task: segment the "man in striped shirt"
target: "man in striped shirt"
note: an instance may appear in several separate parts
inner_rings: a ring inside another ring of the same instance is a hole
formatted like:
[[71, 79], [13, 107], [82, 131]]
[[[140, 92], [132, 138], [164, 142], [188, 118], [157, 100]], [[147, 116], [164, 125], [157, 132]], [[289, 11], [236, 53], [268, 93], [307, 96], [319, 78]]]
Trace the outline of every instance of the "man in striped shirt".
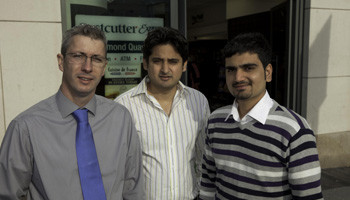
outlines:
[[146, 197], [147, 200], [186, 200], [195, 199], [199, 192], [199, 171], [204, 144], [205, 126], [210, 113], [207, 99], [202, 93], [186, 86], [179, 81], [183, 72], [185, 72], [188, 58], [188, 44], [184, 36], [176, 30], [170, 28], [162, 27], [149, 32], [144, 44], [143, 51], [143, 67], [149, 73], [138, 86], [120, 95], [115, 101], [127, 107], [131, 114], [141, 141], [142, 147]]
[[200, 199], [206, 200], [211, 199], [247, 199], [251, 200], [262, 199], [323, 199], [320, 184], [320, 168], [314, 133], [310, 128], [305, 119], [294, 112], [280, 105], [270, 97], [266, 89], [266, 83], [272, 81], [271, 49], [265, 38], [260, 33], [247, 33], [239, 35], [227, 44], [224, 49], [226, 74], [226, 82], [230, 92], [235, 98], [233, 105], [220, 108], [213, 112], [209, 118], [206, 139], [205, 151], [202, 163], [202, 174], [200, 190]]

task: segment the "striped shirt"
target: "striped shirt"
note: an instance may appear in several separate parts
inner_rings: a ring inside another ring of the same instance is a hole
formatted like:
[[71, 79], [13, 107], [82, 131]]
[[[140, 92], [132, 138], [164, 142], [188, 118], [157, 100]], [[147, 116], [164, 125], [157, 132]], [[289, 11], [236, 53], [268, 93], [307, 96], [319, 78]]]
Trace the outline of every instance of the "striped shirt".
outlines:
[[193, 199], [199, 194], [199, 171], [204, 144], [205, 131], [206, 123], [210, 113], [208, 102], [204, 95], [198, 91], [184, 86], [180, 81], [177, 87], [178, 89], [174, 98], [170, 116], [167, 115], [155, 98], [147, 93], [146, 77], [139, 85], [117, 97], [115, 101], [127, 107], [131, 114], [141, 141], [142, 147], [145, 180], [146, 200], [180, 200]]
[[[232, 106], [228, 106], [220, 108], [213, 112], [209, 118], [206, 139], [205, 151], [203, 156], [202, 167], [202, 175], [200, 187], [200, 199], [206, 200], [209, 199], [277, 199], [323, 199], [320, 184], [320, 168], [314, 133], [310, 128], [305, 119], [294, 112], [280, 105], [272, 99], [273, 104], [270, 109], [265, 109], [268, 113], [264, 124], [255, 119], [242, 123], [235, 121], [232, 114]], [[265, 106], [256, 104], [256, 106]]]

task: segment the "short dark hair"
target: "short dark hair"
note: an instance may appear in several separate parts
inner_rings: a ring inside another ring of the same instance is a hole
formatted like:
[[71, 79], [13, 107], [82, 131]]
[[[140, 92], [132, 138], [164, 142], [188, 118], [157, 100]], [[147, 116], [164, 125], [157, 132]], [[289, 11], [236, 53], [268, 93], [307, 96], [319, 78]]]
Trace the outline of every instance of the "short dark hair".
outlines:
[[228, 42], [224, 48], [224, 54], [225, 58], [228, 58], [236, 54], [241, 54], [246, 52], [255, 53], [257, 54], [259, 58], [262, 63], [264, 68], [269, 64], [271, 63], [272, 51], [271, 47], [269, 43], [265, 37], [261, 33], [255, 32], [251, 32], [253, 33], [243, 33], [238, 35], [230, 41]]
[[95, 26], [87, 24], [83, 24], [75, 26], [74, 27], [66, 31], [63, 36], [61, 47], [61, 54], [64, 55], [66, 54], [68, 49], [71, 44], [71, 41], [74, 36], [79, 35], [86, 36], [91, 38], [95, 40], [100, 40], [104, 43], [105, 49], [105, 55], [107, 52], [107, 44], [106, 37], [103, 31], [98, 28]]
[[153, 48], [158, 45], [164, 45], [168, 44], [172, 45], [175, 50], [179, 53], [182, 58], [184, 62], [188, 60], [188, 43], [185, 37], [177, 30], [172, 28], [166, 27], [159, 27], [149, 32], [145, 40], [144, 45], [142, 49], [143, 53], [143, 58], [148, 62], [149, 57], [152, 53]]

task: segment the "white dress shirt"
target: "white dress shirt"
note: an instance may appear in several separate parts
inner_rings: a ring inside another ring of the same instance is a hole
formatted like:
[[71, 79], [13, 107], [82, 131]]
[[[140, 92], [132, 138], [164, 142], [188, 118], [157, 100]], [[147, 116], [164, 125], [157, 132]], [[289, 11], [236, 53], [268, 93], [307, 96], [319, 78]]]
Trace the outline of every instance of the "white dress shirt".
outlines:
[[238, 111], [238, 105], [236, 100], [234, 101], [231, 112], [229, 114], [226, 119], [231, 115], [233, 116], [234, 120], [241, 123], [241, 124], [245, 124], [253, 120], [254, 119], [258, 121], [264, 125], [268, 116], [269, 112], [273, 105], [273, 101], [270, 97], [267, 91], [266, 91], [264, 96], [263, 97], [242, 119], [240, 119]]
[[177, 87], [177, 91], [173, 101], [170, 115], [168, 116], [154, 97], [147, 93], [147, 83], [148, 77], [146, 77], [139, 85], [116, 98], [115, 101], [127, 107], [131, 114], [141, 141], [142, 148], [145, 182], [146, 199], [151, 200], [179, 200], [194, 199], [198, 194], [199, 172], [204, 142], [206, 123], [210, 113], [208, 102], [204, 95], [198, 91], [185, 86], [180, 81]]

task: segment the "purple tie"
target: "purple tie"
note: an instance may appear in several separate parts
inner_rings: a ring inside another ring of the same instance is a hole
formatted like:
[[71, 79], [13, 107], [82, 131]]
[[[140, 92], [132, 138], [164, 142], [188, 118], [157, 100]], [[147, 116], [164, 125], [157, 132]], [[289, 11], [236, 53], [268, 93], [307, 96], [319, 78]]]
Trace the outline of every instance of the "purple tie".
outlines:
[[88, 109], [79, 109], [75, 111], [74, 110], [73, 115], [77, 122], [76, 141], [76, 151], [79, 173], [82, 190], [84, 200], [106, 200], [106, 197], [102, 180], [101, 174], [94, 142], [91, 128], [89, 124], [88, 117]]

